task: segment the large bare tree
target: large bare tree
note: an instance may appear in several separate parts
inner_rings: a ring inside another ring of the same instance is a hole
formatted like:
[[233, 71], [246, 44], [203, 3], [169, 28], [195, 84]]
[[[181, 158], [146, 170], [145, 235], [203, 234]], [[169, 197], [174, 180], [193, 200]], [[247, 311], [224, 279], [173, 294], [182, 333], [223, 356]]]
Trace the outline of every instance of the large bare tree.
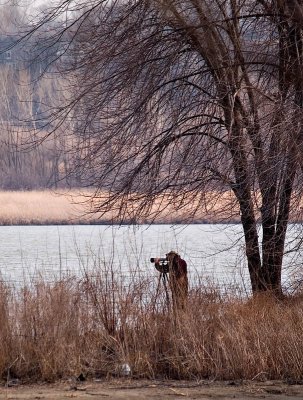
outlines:
[[[281, 274], [286, 234], [291, 208], [298, 207], [301, 190], [302, 142], [302, 72], [302, 46], [303, 8], [301, 0], [181, 0], [69, 1], [65, 0], [47, 11], [32, 31], [36, 34], [52, 21], [62, 21], [53, 27], [52, 42], [48, 40], [45, 47], [49, 50], [53, 42], [60, 43], [58, 68], [64, 75], [68, 94], [56, 111], [52, 110], [52, 123], [75, 132], [78, 138], [75, 154], [75, 167], [87, 184], [96, 187], [94, 199], [96, 210], [103, 211], [119, 206], [121, 218], [135, 201], [137, 215], [148, 214], [155, 199], [164, 194], [165, 201], [157, 203], [159, 208], [172, 201], [177, 208], [192, 205], [192, 217], [200, 208], [209, 192], [221, 193], [229, 190], [233, 192], [240, 211], [245, 239], [247, 261], [253, 292], [272, 291], [278, 295], [282, 295]], [[258, 236], [258, 224], [262, 226], [262, 240]], [[109, 193], [106, 199], [100, 195], [105, 188]]]

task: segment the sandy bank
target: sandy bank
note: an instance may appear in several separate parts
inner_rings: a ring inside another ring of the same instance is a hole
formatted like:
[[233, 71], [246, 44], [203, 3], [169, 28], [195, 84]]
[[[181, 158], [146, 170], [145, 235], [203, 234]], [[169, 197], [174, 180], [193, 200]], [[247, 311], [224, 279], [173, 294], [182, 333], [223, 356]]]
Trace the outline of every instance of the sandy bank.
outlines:
[[90, 382], [81, 384], [63, 383], [52, 385], [35, 385], [4, 388], [0, 388], [0, 400], [9, 399], [30, 399], [61, 400], [71, 398], [77, 398], [83, 400], [88, 400], [93, 398], [100, 399], [106, 398], [114, 400], [123, 399], [127, 400], [136, 399], [168, 399], [175, 400], [183, 398], [190, 399], [211, 399], [215, 400], [234, 399], [278, 399], [282, 400], [303, 399], [303, 386], [297, 384], [291, 385], [278, 381], [256, 382], [252, 381], [236, 382], [215, 382], [203, 381], [198, 382], [176, 381], [149, 381], [115, 380], [106, 382]]

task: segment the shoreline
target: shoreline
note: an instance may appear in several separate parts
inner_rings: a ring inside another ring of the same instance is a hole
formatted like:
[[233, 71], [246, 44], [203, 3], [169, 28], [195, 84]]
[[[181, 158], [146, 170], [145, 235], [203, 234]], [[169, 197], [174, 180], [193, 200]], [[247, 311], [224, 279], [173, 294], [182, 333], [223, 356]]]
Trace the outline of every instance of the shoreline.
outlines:
[[209, 398], [216, 400], [232, 398], [246, 400], [253, 398], [257, 400], [265, 399], [276, 399], [278, 395], [280, 400], [287, 400], [302, 399], [303, 395], [303, 386], [301, 382], [288, 383], [283, 381], [219, 381], [202, 380], [198, 381], [156, 380], [149, 380], [143, 379], [135, 380], [127, 378], [116, 378], [103, 381], [99, 380], [92, 381], [78, 382], [72, 379], [68, 382], [61, 382], [53, 384], [31, 384], [0, 388], [0, 400], [4, 400], [8, 398], [13, 398], [17, 400], [28, 400], [32, 399], [57, 400], [74, 397], [84, 400], [88, 400], [93, 397], [100, 398], [106, 397], [115, 400], [124, 399], [126, 400], [151, 398], [158, 400], [169, 398], [175, 400], [185, 397], [188, 399]]
[[156, 222], [158, 221], [150, 222], [142, 222], [138, 223], [130, 222], [125, 222], [121, 223], [117, 222], [97, 220], [87, 221], [89, 222], [81, 221], [74, 222], [62, 221], [25, 221], [18, 221], [11, 223], [4, 222], [0, 221], [0, 226], [86, 226], [90, 225], [107, 226], [135, 226], [158, 225], [164, 225], [169, 226], [174, 225], [178, 226], [187, 225], [240, 225], [240, 222], [232, 221], [228, 222], [224, 221], [215, 221], [217, 222], [209, 221], [202, 221], [182, 222], [178, 221], [164, 222]]

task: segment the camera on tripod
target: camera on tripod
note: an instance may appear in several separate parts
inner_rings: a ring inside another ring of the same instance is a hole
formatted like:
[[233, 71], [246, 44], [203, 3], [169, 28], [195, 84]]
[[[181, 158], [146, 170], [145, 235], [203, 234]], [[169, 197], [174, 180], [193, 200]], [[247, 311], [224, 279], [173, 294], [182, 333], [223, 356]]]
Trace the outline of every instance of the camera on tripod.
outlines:
[[169, 267], [167, 258], [152, 258], [151, 257], [150, 262], [155, 264], [155, 267], [159, 272], [164, 273], [168, 273], [169, 271]]

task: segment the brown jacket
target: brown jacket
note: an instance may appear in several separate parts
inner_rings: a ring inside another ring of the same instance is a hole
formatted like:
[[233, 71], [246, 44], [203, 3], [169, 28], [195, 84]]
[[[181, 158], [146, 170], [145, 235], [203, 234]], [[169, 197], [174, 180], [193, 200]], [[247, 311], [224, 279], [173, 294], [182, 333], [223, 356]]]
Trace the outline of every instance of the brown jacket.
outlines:
[[188, 284], [187, 269], [187, 265], [185, 261], [177, 254], [172, 257], [168, 255], [169, 265], [169, 285], [171, 290], [172, 296], [173, 306], [175, 310], [184, 310], [186, 306], [188, 294]]

